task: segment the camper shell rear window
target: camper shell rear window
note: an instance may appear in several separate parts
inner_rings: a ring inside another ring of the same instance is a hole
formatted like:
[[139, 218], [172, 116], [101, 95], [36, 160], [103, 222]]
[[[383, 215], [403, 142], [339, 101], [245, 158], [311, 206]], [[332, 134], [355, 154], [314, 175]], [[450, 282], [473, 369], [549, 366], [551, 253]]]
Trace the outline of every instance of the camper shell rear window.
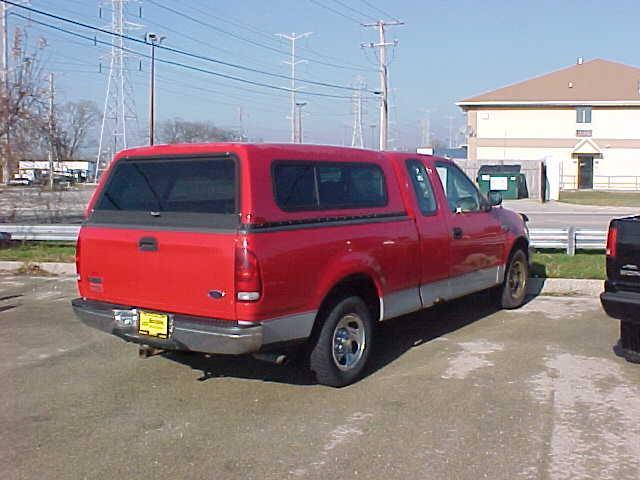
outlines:
[[119, 160], [106, 183], [103, 190], [94, 207], [90, 220], [96, 223], [110, 223], [139, 224], [145, 226], [221, 227], [228, 228], [238, 227], [238, 164], [232, 156], [224, 156], [216, 157], [187, 157], [127, 158]]

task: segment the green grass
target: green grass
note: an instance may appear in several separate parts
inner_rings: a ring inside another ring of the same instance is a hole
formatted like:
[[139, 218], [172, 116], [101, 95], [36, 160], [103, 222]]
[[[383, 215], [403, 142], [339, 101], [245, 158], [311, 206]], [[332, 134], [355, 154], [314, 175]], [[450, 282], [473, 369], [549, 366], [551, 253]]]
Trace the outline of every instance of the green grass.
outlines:
[[75, 246], [72, 244], [52, 244], [41, 242], [32, 242], [16, 243], [14, 242], [7, 246], [0, 247], [0, 260], [5, 261], [40, 262], [75, 262]]
[[574, 256], [570, 256], [565, 253], [557, 252], [547, 253], [537, 252], [533, 254], [532, 261], [531, 276], [535, 276], [545, 278], [566, 278], [589, 279], [605, 279], [605, 262], [606, 258], [604, 254], [599, 252], [578, 253]]
[[[531, 276], [551, 278], [605, 279], [605, 256], [601, 253], [590, 252], [586, 253], [579, 253], [574, 256], [569, 256], [561, 252], [555, 252], [547, 253], [537, 252], [533, 254]], [[75, 246], [71, 244], [54, 244], [39, 242], [25, 242], [23, 243], [13, 243], [9, 246], [0, 247], [0, 260], [31, 262], [67, 262], [71, 263], [75, 261]]]
[[559, 200], [566, 203], [586, 205], [607, 206], [617, 206], [640, 207], [640, 192], [620, 192], [583, 190], [581, 191], [564, 191], [560, 192]]

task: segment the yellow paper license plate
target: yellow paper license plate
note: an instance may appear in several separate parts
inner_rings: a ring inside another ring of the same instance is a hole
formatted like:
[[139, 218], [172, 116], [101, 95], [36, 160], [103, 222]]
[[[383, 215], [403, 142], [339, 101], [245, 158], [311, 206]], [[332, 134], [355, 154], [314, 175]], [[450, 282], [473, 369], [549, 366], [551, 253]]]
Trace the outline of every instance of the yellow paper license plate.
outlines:
[[142, 311], [139, 311], [139, 333], [146, 335], [165, 339], [168, 338], [169, 332], [169, 319], [168, 315]]

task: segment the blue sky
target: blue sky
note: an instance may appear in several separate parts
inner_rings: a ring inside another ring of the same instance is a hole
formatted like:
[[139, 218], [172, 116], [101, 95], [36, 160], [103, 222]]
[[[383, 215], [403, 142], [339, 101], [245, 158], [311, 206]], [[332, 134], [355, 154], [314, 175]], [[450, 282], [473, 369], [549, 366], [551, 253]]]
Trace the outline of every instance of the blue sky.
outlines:
[[[371, 88], [378, 89], [374, 52], [360, 47], [361, 43], [376, 40], [375, 29], [361, 27], [357, 21], [372, 21], [382, 16], [375, 7], [404, 21], [406, 25], [390, 28], [388, 37], [400, 42], [391, 54], [390, 77], [392, 92], [391, 131], [396, 147], [414, 148], [419, 139], [419, 122], [429, 108], [433, 134], [446, 141], [450, 115], [456, 130], [464, 124], [463, 114], [454, 104], [460, 99], [574, 64], [576, 57], [609, 59], [640, 66], [637, 22], [640, 4], [631, 0], [600, 1], [588, 0], [439, 1], [377, 0], [179, 0], [143, 0], [129, 4], [129, 19], [145, 26], [130, 33], [141, 38], [146, 30], [166, 34], [166, 45], [249, 67], [286, 75], [289, 67], [282, 62], [290, 45], [273, 34], [280, 32], [314, 32], [310, 37], [299, 42], [301, 56], [313, 60], [299, 66], [299, 77], [340, 85], [354, 84], [357, 75], [363, 75]], [[176, 117], [209, 120], [221, 126], [238, 127], [240, 107], [248, 136], [283, 142], [289, 139], [288, 94], [158, 64], [157, 119]], [[59, 100], [91, 99], [100, 105], [104, 102], [108, 49], [34, 24], [28, 27], [31, 40], [43, 34], [49, 43], [46, 69], [58, 73]], [[298, 98], [307, 102], [305, 121], [305, 141], [340, 144], [351, 139], [351, 100], [314, 97], [301, 91]], [[108, 26], [108, 9], [100, 20], [98, 5], [109, 3], [91, 0], [31, 0], [32, 7], [95, 25]], [[129, 64], [141, 132], [147, 127], [148, 60], [131, 58]], [[289, 81], [160, 52], [158, 56], [250, 80], [287, 87]], [[305, 90], [350, 96], [350, 91], [306, 85]], [[377, 123], [377, 103], [368, 101], [367, 125]], [[170, 12], [161, 6], [177, 9], [197, 22]], [[14, 16], [9, 18], [10, 27], [25, 23]], [[58, 25], [62, 24], [34, 15], [38, 19]], [[86, 34], [86, 30], [64, 26]], [[147, 52], [143, 45], [134, 49]]]

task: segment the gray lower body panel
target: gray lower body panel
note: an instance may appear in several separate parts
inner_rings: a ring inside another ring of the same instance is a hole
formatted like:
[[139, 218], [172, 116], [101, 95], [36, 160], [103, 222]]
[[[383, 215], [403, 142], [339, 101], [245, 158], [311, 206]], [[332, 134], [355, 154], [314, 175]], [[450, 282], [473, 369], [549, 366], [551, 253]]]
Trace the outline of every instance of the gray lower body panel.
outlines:
[[137, 330], [137, 326], [122, 327], [115, 321], [113, 310], [131, 309], [128, 307], [78, 298], [71, 301], [74, 311], [81, 321], [87, 325], [114, 335], [131, 342], [152, 346], [157, 348], [173, 350], [184, 350], [208, 353], [238, 355], [258, 352], [262, 347], [272, 343], [285, 342], [308, 338], [312, 329], [316, 312], [309, 312], [281, 317], [262, 322], [243, 324], [233, 322], [178, 315], [172, 316], [172, 331], [169, 338], [165, 339], [140, 334]]
[[505, 271], [505, 265], [488, 268], [451, 278], [392, 293], [384, 297], [381, 303], [381, 319], [386, 320], [432, 306], [435, 302], [452, 300], [466, 295], [493, 287], [503, 282]]

